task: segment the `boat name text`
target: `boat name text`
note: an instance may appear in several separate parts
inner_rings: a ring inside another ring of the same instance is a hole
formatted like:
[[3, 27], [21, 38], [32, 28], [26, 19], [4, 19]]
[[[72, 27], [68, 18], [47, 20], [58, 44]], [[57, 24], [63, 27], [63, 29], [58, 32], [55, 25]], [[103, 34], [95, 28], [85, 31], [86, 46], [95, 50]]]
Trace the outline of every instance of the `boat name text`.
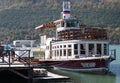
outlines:
[[92, 62], [90, 63], [81, 63], [82, 67], [95, 67], [96, 63]]

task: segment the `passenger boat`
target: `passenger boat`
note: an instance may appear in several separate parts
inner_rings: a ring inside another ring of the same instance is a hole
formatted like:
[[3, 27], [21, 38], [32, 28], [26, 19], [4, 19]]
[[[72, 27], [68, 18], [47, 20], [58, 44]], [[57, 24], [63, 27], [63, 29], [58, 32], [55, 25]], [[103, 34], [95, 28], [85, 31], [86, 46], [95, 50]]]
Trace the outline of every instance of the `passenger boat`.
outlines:
[[69, 0], [65, 0], [64, 2], [63, 0], [63, 10], [61, 14], [61, 19], [51, 22], [43, 24], [35, 28], [35, 29], [52, 28], [56, 28], [56, 36], [54, 37], [48, 38], [48, 36], [46, 40], [46, 36], [41, 36], [42, 44], [44, 41], [45, 45], [45, 48], [43, 47], [45, 51], [45, 55], [44, 60], [39, 59], [38, 61], [40, 65], [52, 66], [56, 68], [73, 71], [84, 71], [82, 72], [100, 71], [109, 70], [109, 63], [116, 59], [115, 50], [109, 50], [109, 41], [108, 41], [106, 29], [93, 27], [89, 27], [84, 24], [76, 17], [72, 17], [70, 13], [71, 13], [70, 9], [71, 5]]

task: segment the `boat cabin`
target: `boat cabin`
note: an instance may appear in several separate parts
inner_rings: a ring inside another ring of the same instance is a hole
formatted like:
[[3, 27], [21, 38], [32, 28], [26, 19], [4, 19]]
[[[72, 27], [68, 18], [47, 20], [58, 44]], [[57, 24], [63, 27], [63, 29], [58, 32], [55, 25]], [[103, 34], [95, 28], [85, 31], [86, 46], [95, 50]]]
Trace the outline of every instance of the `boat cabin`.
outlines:
[[52, 43], [52, 58], [57, 59], [73, 59], [77, 58], [92, 57], [96, 57], [108, 55], [108, 42], [106, 41], [91, 41], [77, 40], [73, 40], [69, 41], [68, 39], [68, 41], [64, 41], [56, 42]]

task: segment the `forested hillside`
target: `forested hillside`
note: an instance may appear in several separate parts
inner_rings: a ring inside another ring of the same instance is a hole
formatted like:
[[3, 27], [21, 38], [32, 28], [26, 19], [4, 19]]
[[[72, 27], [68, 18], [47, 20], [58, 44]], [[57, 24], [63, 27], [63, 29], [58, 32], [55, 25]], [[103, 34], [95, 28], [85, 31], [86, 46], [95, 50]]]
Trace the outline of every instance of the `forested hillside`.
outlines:
[[[47, 22], [55, 20], [60, 18], [60, 13], [62, 10], [62, 4], [61, 6], [63, 0], [0, 0], [0, 40], [2, 41], [6, 41], [10, 43], [12, 41], [18, 39], [32, 39], [39, 40], [39, 29], [37, 32], [34, 28], [45, 22]], [[118, 32], [120, 25], [120, 4], [120, 0], [70, 0], [72, 4], [72, 15], [75, 16], [77, 15], [78, 18], [88, 26], [92, 26], [105, 28], [108, 29], [108, 35], [110, 39], [110, 41], [116, 43], [120, 43], [120, 37], [119, 39], [120, 33], [120, 32]], [[43, 31], [43, 32], [48, 34], [49, 35], [48, 31]], [[113, 34], [109, 34], [109, 32], [111, 33]], [[117, 29], [117, 34], [116, 32]]]

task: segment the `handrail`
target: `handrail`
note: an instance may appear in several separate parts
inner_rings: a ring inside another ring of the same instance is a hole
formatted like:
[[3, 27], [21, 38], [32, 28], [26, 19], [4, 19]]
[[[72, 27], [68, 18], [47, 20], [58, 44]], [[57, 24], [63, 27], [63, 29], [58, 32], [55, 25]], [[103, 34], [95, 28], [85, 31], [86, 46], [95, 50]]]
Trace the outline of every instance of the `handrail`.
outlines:
[[[24, 64], [25, 65], [29, 67], [30, 67], [31, 63], [31, 58], [30, 53], [32, 51], [27, 49], [23, 50], [12, 50], [14, 49], [8, 51], [10, 52], [6, 55], [6, 53], [3, 54], [1, 58], [1, 62], [2, 61], [0, 65], [9, 65], [10, 68], [12, 64], [13, 66], [15, 64], [16, 65], [20, 65], [16, 63], [13, 62], [17, 61]], [[16, 53], [16, 51], [21, 52], [21, 54], [20, 55]], [[27, 56], [27, 60], [22, 56], [27, 55], [26, 58]]]
[[[29, 67], [30, 65], [30, 59], [31, 61], [30, 56], [30, 51], [32, 50], [14, 50], [16, 51], [20, 51], [24, 52], [19, 55], [15, 53], [16, 56], [18, 56], [14, 58], [18, 59], [19, 63], [20, 62], [26, 63]], [[26, 57], [28, 57], [26, 61], [24, 58], [21, 57], [23, 56], [27, 53], [28, 51], [28, 56]]]

